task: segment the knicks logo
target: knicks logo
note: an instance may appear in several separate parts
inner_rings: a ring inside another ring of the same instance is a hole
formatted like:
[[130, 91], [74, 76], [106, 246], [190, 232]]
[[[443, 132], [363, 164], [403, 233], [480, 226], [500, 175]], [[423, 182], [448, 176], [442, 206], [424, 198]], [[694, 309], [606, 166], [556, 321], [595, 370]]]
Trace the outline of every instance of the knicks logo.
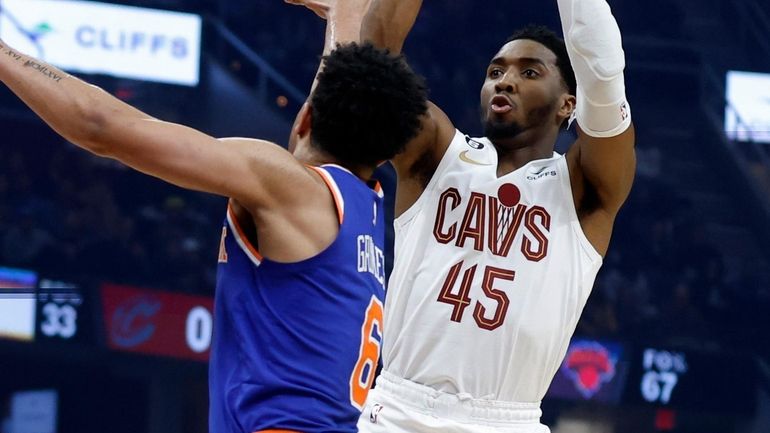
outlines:
[[594, 342], [577, 344], [572, 347], [566, 356], [562, 368], [573, 381], [578, 391], [588, 400], [600, 390], [603, 384], [611, 381], [615, 375], [615, 368], [616, 360], [610, 354], [606, 348], [599, 344]]
[[479, 252], [486, 250], [497, 256], [508, 257], [517, 238], [521, 235], [520, 251], [529, 261], [538, 262], [545, 258], [548, 252], [551, 216], [547, 210], [540, 206], [530, 206], [521, 202], [521, 193], [518, 187], [510, 183], [499, 186], [497, 197], [472, 191], [465, 201], [457, 188], [450, 188], [444, 191], [439, 198], [433, 232], [436, 241], [443, 244], [452, 244], [463, 249], [468, 243]]

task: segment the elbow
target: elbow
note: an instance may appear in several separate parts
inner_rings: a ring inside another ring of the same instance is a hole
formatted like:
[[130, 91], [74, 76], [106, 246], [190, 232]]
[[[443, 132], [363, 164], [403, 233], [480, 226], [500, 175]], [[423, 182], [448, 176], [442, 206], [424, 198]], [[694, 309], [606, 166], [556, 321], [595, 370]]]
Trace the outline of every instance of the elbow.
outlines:
[[110, 127], [110, 117], [108, 112], [98, 102], [97, 98], [84, 97], [77, 101], [73, 108], [75, 116], [79, 121], [71, 123], [75, 126], [67, 138], [75, 144], [99, 156], [106, 157], [111, 156], [108, 138]]

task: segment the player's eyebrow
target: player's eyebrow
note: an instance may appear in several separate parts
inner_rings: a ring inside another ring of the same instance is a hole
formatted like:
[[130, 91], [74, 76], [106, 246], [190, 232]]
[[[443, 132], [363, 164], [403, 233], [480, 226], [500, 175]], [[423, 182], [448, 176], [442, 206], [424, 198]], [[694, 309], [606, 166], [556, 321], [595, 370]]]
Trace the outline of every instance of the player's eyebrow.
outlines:
[[519, 63], [532, 65], [533, 64], [539, 65], [547, 69], [547, 64], [542, 59], [533, 57], [522, 57], [517, 59]]
[[[519, 57], [515, 59], [512, 62], [529, 65], [534, 64], [542, 66], [542, 67], [547, 68], [547, 64], [542, 59], [534, 57]], [[496, 57], [489, 63], [496, 65], [504, 66], [511, 62], [502, 57]]]

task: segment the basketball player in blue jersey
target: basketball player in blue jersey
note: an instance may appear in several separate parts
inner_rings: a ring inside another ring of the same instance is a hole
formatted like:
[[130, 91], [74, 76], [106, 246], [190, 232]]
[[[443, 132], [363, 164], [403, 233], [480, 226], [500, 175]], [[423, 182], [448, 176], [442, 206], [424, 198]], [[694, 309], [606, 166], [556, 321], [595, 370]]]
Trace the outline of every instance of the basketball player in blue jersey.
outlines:
[[[540, 402], [560, 365], [609, 243], [615, 216], [628, 195], [635, 172], [634, 134], [624, 86], [624, 57], [619, 29], [606, 0], [557, 0], [565, 38], [564, 42], [545, 27], [526, 28], [510, 37], [490, 61], [481, 90], [481, 109], [486, 137], [471, 138], [459, 132], [440, 109], [431, 105], [420, 133], [393, 162], [397, 173], [395, 261], [389, 284], [384, 318], [388, 325], [383, 338], [383, 369], [359, 421], [359, 431], [372, 433], [487, 432], [544, 433], [549, 429], [540, 424]], [[421, 7], [421, 0], [373, 0], [361, 37], [398, 53]], [[558, 133], [571, 117], [577, 120], [578, 139], [564, 156], [553, 152]], [[481, 23], [457, 24], [456, 32], [476, 31]], [[508, 1], [511, 15], [527, 4]]]
[[[395, 156], [419, 131], [421, 117], [427, 110], [424, 83], [400, 58], [366, 44], [342, 44], [325, 56], [314, 89], [291, 130], [291, 153], [272, 143], [254, 139], [235, 138], [218, 140], [193, 129], [155, 119], [104, 92], [41, 61], [20, 53], [0, 40], [0, 79], [46, 122], [69, 141], [97, 155], [118, 160], [142, 172], [186, 188], [230, 197], [221, 237], [213, 346], [210, 367], [210, 432], [215, 433], [289, 432], [354, 432], [377, 366], [383, 323], [384, 272], [383, 255], [385, 228], [380, 187], [369, 179], [379, 163]], [[330, 8], [327, 48], [343, 36], [350, 21]]]

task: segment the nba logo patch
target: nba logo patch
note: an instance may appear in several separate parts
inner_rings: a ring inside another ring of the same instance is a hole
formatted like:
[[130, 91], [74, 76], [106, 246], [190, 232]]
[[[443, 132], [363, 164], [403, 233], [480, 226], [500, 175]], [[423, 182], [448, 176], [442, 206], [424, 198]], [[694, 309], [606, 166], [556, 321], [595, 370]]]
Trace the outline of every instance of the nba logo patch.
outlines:
[[479, 150], [484, 148], [484, 144], [477, 141], [473, 139], [466, 135], [465, 138], [466, 142], [470, 147], [474, 149]]
[[566, 355], [562, 368], [566, 371], [578, 390], [584, 398], [589, 399], [601, 390], [603, 384], [611, 381], [615, 375], [615, 367], [617, 360], [611, 356], [608, 350], [600, 344], [595, 342], [585, 342], [573, 346]]
[[374, 404], [371, 410], [370, 415], [370, 422], [376, 424], [378, 420], [378, 416], [379, 414], [384, 408], [381, 404], [377, 403], [378, 404]]

